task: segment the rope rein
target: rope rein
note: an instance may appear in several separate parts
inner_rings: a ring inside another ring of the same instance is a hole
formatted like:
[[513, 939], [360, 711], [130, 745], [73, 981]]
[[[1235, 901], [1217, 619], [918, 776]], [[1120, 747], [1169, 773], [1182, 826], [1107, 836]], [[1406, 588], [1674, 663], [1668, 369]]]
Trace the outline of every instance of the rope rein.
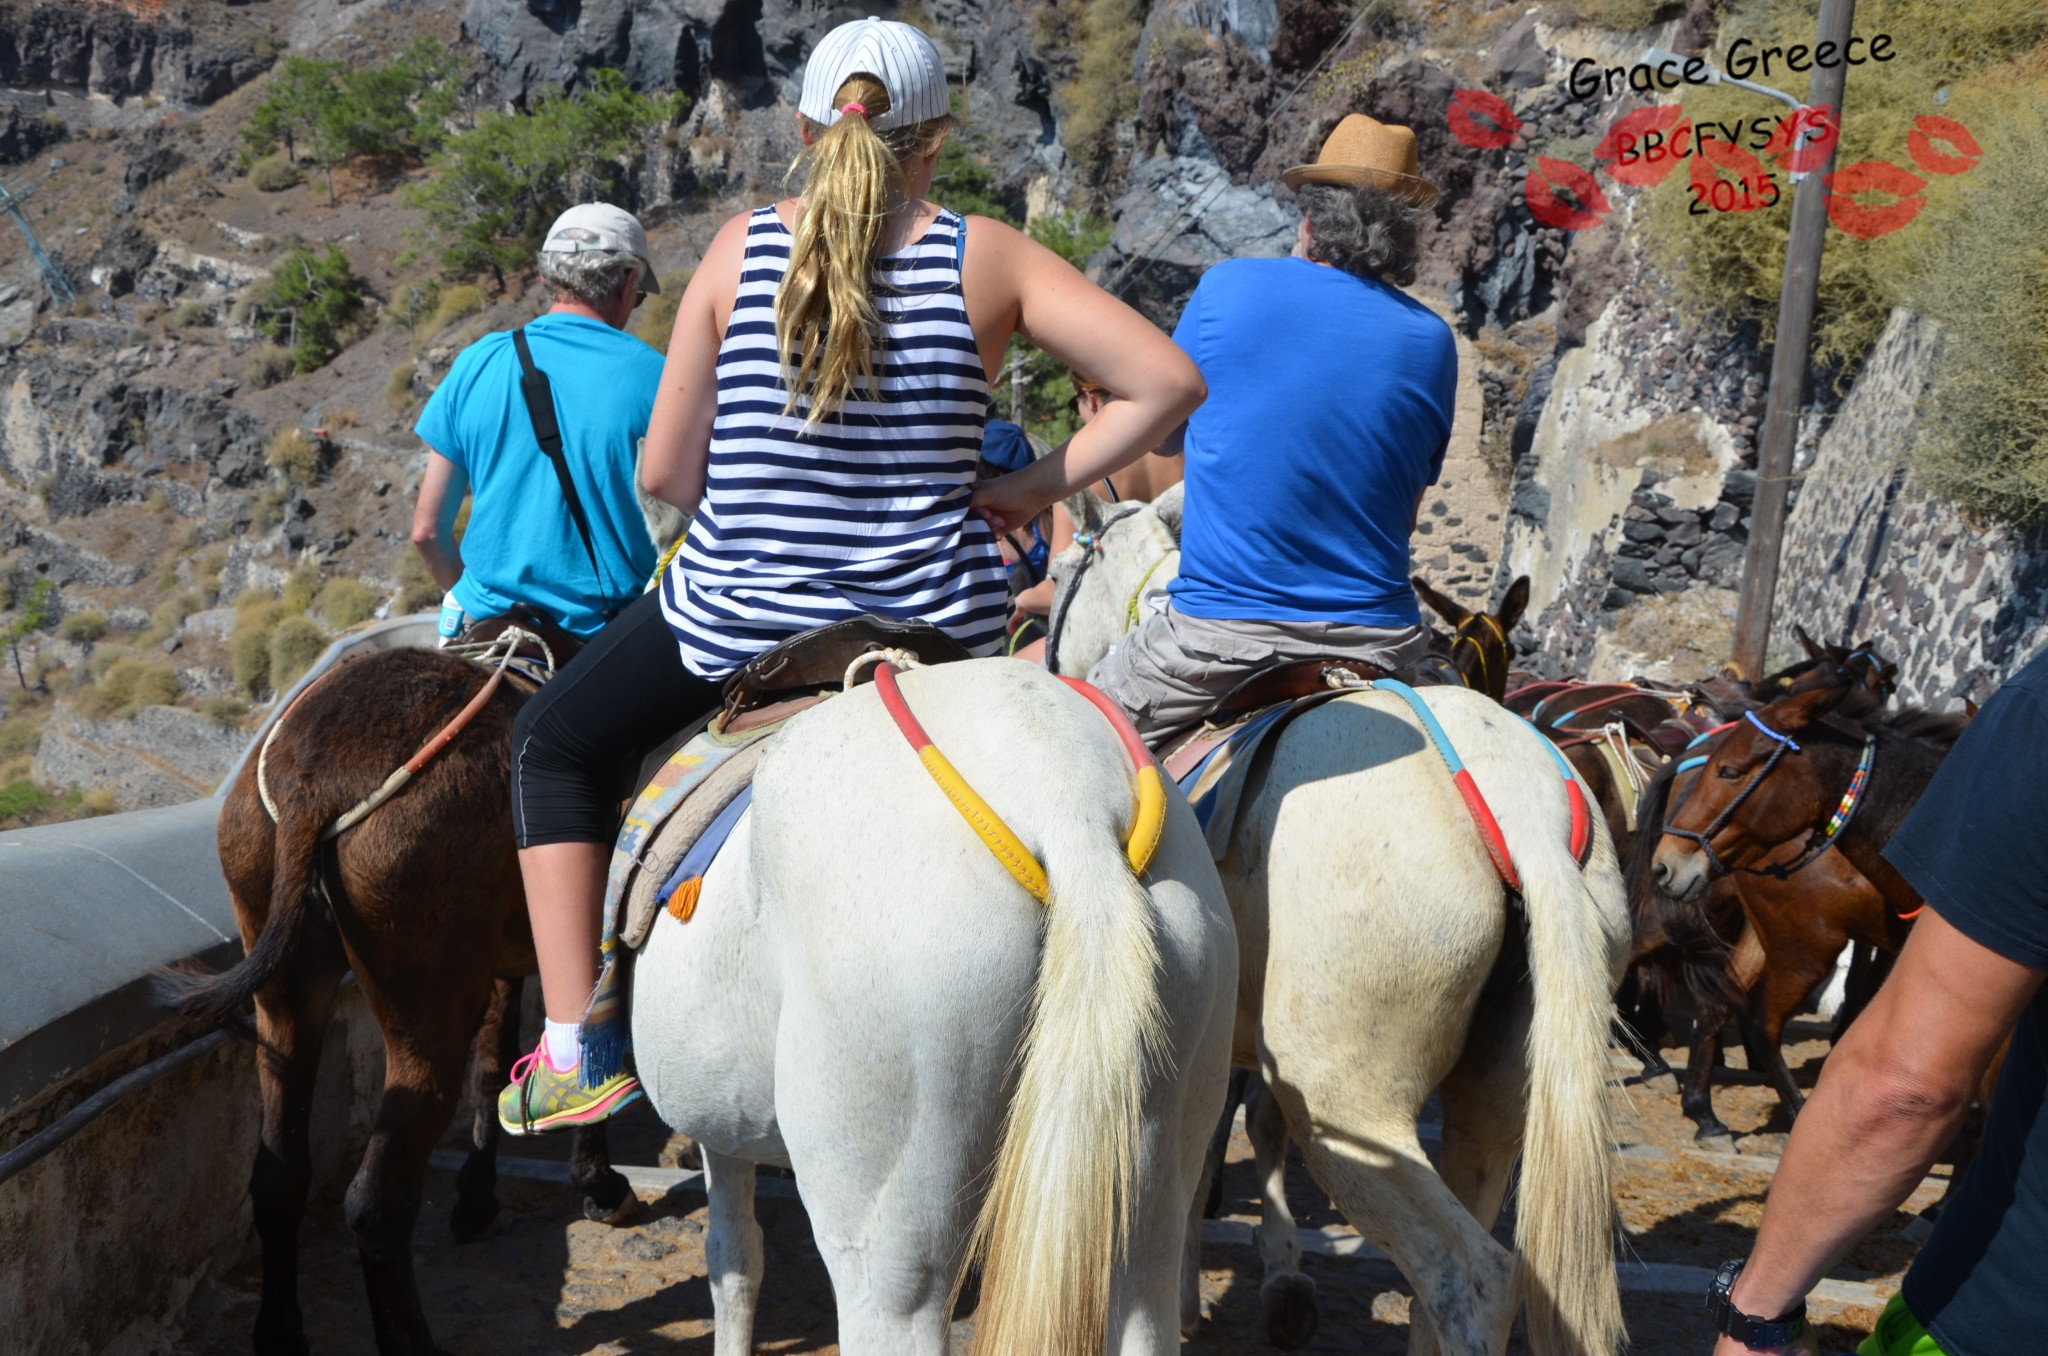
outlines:
[[[544, 656], [547, 676], [554, 672], [554, 654], [541, 636], [514, 625], [490, 641], [450, 646], [450, 652], [491, 669], [484, 684], [455, 717], [429, 738], [403, 765], [389, 775], [379, 787], [321, 831], [321, 841], [329, 841], [352, 828], [397, 794], [472, 721], [498, 690], [518, 650], [527, 642], [538, 646]], [[297, 707], [338, 668], [308, 684], [271, 726], [259, 749], [256, 771], [258, 795], [273, 823], [281, 822], [280, 810], [267, 785], [267, 757], [278, 734]]]

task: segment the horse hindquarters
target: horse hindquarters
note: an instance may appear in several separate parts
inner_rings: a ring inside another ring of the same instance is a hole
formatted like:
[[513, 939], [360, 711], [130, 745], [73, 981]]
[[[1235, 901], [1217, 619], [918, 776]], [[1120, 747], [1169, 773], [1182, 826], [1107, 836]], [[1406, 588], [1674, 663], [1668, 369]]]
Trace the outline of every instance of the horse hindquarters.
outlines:
[[[1035, 667], [989, 660], [910, 672], [900, 682], [907, 702], [939, 746], [1047, 869], [1053, 903], [1041, 907], [971, 835], [872, 696], [858, 691], [800, 716], [764, 758], [755, 791], [751, 869], [783, 978], [773, 1078], [777, 1119], [834, 1283], [847, 1356], [940, 1356], [980, 1197], [986, 1252], [975, 1349], [1075, 1356], [1172, 1352], [1178, 1345], [1179, 1259], [1201, 1159], [1223, 1084], [1234, 955], [1224, 904], [1190, 813], [1173, 803], [1148, 890], [1133, 880], [1119, 839], [1133, 812], [1129, 765], [1103, 718]], [[1006, 780], [1019, 757], [1044, 763]], [[698, 918], [716, 903], [707, 887]]]
[[[1262, 1069], [1316, 1180], [1361, 1234], [1392, 1256], [1416, 1292], [1411, 1351], [1496, 1356], [1511, 1324], [1516, 1304], [1514, 1263], [1435, 1172], [1417, 1137], [1416, 1119], [1426, 1097], [1458, 1064], [1468, 1028], [1507, 931], [1501, 892], [1448, 778], [1400, 715], [1348, 696], [1303, 715], [1282, 736], [1255, 802], [1245, 813], [1224, 866], [1246, 953], [1266, 955], [1255, 998]], [[1291, 1294], [1289, 1309], [1267, 1314], [1296, 1336], [1311, 1322]], [[1266, 1250], [1275, 1276], [1287, 1274], [1283, 1259]]]

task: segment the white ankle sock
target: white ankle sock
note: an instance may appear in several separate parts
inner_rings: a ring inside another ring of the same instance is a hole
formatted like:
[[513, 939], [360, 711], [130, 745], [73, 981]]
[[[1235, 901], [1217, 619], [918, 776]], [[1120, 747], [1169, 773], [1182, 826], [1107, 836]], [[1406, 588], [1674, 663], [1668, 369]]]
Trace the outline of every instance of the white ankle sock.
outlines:
[[568, 1073], [580, 1065], [580, 1023], [564, 1023], [544, 1018], [544, 1045], [548, 1065], [555, 1073]]

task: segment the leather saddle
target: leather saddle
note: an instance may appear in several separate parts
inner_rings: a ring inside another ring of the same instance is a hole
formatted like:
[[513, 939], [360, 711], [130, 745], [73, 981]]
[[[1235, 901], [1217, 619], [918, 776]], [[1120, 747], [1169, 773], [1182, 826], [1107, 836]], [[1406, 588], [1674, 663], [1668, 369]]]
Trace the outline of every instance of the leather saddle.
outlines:
[[[848, 667], [861, 655], [877, 649], [902, 649], [914, 654], [926, 665], [957, 661], [971, 656], [959, 643], [928, 623], [904, 623], [863, 615], [804, 632], [756, 657], [727, 680], [724, 691], [727, 720], [762, 707], [840, 689]], [[873, 672], [865, 669], [857, 681], [867, 681]]]
[[1316, 658], [1291, 662], [1255, 672], [1227, 692], [1203, 719], [1209, 724], [1221, 724], [1283, 702], [1290, 702], [1309, 695], [1329, 690], [1330, 686], [1324, 675], [1331, 668], [1346, 671], [1365, 679], [1378, 679], [1390, 676], [1387, 670], [1363, 661], [1339, 658]]

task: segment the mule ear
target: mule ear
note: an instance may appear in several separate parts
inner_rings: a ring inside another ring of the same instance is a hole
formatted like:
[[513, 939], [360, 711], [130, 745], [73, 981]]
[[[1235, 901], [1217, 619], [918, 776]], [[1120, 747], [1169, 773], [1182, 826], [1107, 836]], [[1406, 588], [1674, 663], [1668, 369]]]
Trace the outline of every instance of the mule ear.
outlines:
[[1838, 669], [1826, 684], [1781, 698], [1769, 704], [1757, 717], [1766, 725], [1782, 733], [1804, 729], [1835, 710], [1859, 685], [1853, 675]]
[[1177, 482], [1160, 494], [1153, 502], [1153, 510], [1178, 543], [1181, 535], [1182, 515], [1184, 500], [1184, 482]]
[[1076, 532], [1095, 532], [1100, 530], [1107, 517], [1106, 504], [1090, 490], [1083, 489], [1063, 500]]
[[1510, 583], [1502, 598], [1496, 618], [1503, 632], [1511, 631], [1524, 614], [1528, 603], [1531, 588], [1530, 579], [1527, 575], [1521, 575]]
[[1472, 614], [1454, 601], [1436, 591], [1420, 576], [1411, 576], [1411, 582], [1422, 601], [1454, 628], [1469, 619]]
[[1975, 700], [1966, 696], [1963, 700], [1966, 720], [1974, 720], [1979, 713], [1980, 707]]
[[1814, 640], [1801, 624], [1795, 623], [1793, 629], [1796, 638], [1810, 659], [1817, 661], [1828, 657], [1827, 648]]

